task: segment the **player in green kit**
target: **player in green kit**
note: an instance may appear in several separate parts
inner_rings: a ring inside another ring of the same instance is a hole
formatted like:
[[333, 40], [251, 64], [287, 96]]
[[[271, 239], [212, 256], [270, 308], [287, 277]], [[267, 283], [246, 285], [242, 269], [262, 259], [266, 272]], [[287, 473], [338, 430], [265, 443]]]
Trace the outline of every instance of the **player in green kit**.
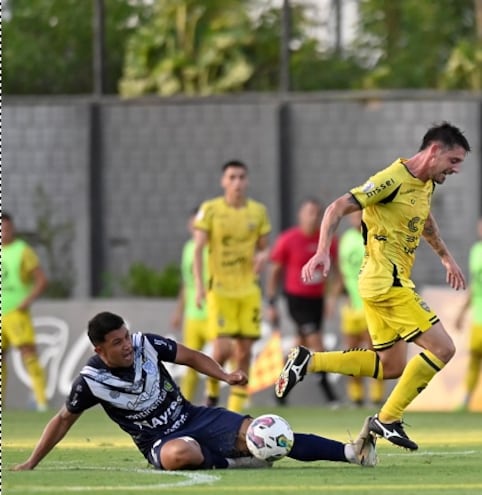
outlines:
[[472, 395], [477, 385], [482, 361], [482, 217], [478, 222], [478, 235], [479, 239], [471, 248], [469, 256], [470, 290], [456, 320], [456, 327], [460, 330], [463, 324], [463, 320], [467, 309], [471, 308], [471, 326], [469, 346], [469, 362], [466, 377], [466, 395], [461, 408], [468, 409]]
[[[191, 211], [188, 223], [188, 229], [191, 234], [191, 238], [184, 244], [182, 253], [181, 264], [182, 285], [178, 297], [176, 307], [171, 318], [171, 326], [176, 330], [180, 328], [183, 321], [183, 343], [190, 348], [197, 350], [202, 350], [208, 342], [212, 341], [214, 337], [208, 326], [207, 311], [205, 303], [200, 308], [196, 305], [195, 296], [195, 282], [193, 272], [194, 251], [193, 228], [193, 223], [198, 209], [197, 207]], [[196, 370], [188, 367], [181, 381], [181, 390], [185, 398], [190, 401], [194, 400], [196, 390], [199, 380], [199, 375]], [[205, 268], [203, 272], [206, 284], [208, 279], [207, 256], [207, 250], [205, 250], [203, 255]]]
[[16, 348], [20, 353], [23, 362], [30, 379], [38, 411], [46, 411], [47, 405], [45, 372], [40, 362], [36, 346], [35, 331], [30, 310], [31, 305], [45, 290], [48, 283], [47, 278], [36, 253], [31, 246], [21, 239], [17, 238], [13, 218], [6, 212], [1, 213], [1, 261], [2, 281], [1, 285], [2, 373], [2, 395], [4, 400], [6, 390], [7, 376], [6, 356], [10, 348]]
[[[345, 348], [350, 349], [359, 348], [367, 348], [372, 349], [371, 341], [368, 331], [368, 327], [363, 307], [363, 302], [358, 289], [358, 278], [364, 257], [365, 250], [361, 228], [361, 211], [356, 211], [347, 217], [351, 225], [342, 235], [339, 242], [338, 254], [339, 266], [343, 284], [348, 296], [348, 301], [341, 307], [341, 330], [344, 337]], [[347, 384], [347, 394], [351, 401], [358, 406], [362, 406], [364, 402], [364, 390], [362, 377], [356, 376], [349, 376]], [[371, 401], [375, 404], [381, 404], [384, 393], [384, 385], [382, 380], [370, 380], [370, 391]]]

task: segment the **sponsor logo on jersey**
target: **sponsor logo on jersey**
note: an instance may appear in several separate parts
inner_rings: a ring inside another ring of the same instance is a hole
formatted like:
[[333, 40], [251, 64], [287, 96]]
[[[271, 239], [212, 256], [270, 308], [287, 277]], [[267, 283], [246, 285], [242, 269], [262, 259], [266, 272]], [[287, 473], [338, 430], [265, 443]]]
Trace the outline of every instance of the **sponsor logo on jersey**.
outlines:
[[386, 189], [396, 183], [393, 179], [389, 179], [384, 182], [380, 184], [377, 186], [372, 182], [368, 182], [363, 186], [362, 191], [366, 193], [367, 197], [372, 197], [382, 192]]

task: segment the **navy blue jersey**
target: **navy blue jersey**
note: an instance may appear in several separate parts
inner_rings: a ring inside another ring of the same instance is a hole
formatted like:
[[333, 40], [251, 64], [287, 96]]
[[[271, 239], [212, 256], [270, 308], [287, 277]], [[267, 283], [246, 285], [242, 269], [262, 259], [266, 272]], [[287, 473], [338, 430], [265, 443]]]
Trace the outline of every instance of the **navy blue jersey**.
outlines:
[[134, 352], [134, 364], [128, 368], [109, 368], [98, 355], [90, 358], [73, 383], [70, 394], [66, 402], [67, 409], [72, 413], [78, 414], [97, 404], [102, 406], [110, 418], [132, 437], [138, 448], [147, 459], [149, 450], [155, 441], [180, 429], [188, 420], [195, 408], [182, 395], [178, 387], [162, 363], [175, 361], [177, 350], [177, 342], [155, 334], [134, 333], [132, 337]]

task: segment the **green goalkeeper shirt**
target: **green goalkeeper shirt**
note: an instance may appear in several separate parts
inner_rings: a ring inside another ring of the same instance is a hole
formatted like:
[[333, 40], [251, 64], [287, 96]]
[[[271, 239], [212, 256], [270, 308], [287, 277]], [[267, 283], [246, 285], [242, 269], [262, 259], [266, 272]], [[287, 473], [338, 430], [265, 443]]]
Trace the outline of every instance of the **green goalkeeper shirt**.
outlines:
[[482, 241], [478, 241], [471, 248], [469, 256], [469, 268], [471, 283], [470, 282], [471, 294], [471, 300], [472, 318], [475, 323], [482, 324]]
[[363, 306], [358, 287], [358, 278], [360, 269], [364, 256], [365, 249], [364, 248], [363, 237], [360, 231], [354, 228], [350, 228], [342, 234], [339, 244], [339, 265], [345, 287], [350, 299], [352, 307], [360, 310]]

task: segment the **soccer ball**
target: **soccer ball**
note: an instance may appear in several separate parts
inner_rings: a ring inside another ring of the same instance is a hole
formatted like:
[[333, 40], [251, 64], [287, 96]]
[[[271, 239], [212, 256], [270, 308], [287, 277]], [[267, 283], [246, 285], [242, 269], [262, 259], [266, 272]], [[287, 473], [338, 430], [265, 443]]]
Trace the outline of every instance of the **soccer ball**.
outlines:
[[247, 447], [252, 455], [256, 458], [270, 462], [278, 460], [286, 456], [290, 451], [294, 442], [294, 434], [292, 429], [288, 422], [283, 418], [274, 414], [265, 414], [254, 419], [247, 429], [246, 438]]

